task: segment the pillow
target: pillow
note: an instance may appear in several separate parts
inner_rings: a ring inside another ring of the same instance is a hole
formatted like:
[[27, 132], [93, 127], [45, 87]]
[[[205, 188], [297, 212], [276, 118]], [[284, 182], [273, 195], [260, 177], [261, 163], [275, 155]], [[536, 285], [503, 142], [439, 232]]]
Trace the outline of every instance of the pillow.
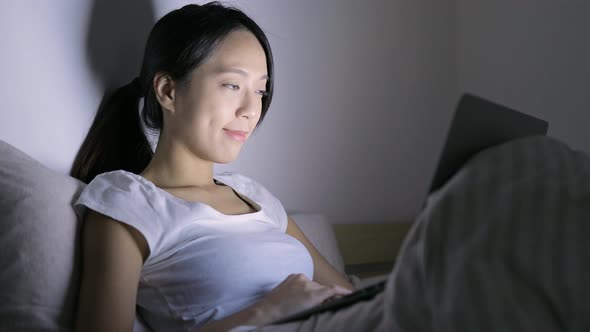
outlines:
[[314, 213], [304, 213], [294, 213], [290, 215], [306, 236], [315, 247], [330, 264], [343, 274], [345, 273], [344, 268], [344, 263], [331, 224], [330, 225], [322, 214]]
[[0, 330], [13, 332], [26, 331], [62, 331], [71, 329], [74, 317], [78, 286], [79, 253], [76, 247], [79, 234], [79, 222], [71, 205], [85, 185], [74, 178], [56, 173], [31, 158], [7, 143], [0, 141], [0, 243], [2, 248], [0, 255]]

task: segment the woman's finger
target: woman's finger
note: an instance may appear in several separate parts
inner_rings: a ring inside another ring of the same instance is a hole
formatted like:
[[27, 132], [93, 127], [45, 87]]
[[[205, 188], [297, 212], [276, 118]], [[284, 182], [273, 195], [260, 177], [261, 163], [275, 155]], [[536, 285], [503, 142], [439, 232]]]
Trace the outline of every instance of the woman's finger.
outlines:
[[352, 293], [352, 291], [348, 289], [341, 286], [335, 285], [331, 286], [335, 296], [343, 296]]

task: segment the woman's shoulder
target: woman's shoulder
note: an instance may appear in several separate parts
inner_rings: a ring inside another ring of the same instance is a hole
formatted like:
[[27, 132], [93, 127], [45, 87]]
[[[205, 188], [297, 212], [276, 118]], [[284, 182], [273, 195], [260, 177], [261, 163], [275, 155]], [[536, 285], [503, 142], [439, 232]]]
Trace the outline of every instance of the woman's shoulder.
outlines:
[[253, 194], [262, 191], [266, 194], [270, 194], [270, 192], [260, 183], [256, 180], [252, 178], [241, 173], [230, 171], [222, 171], [224, 172], [215, 173], [214, 178], [219, 181], [225, 184], [230, 186], [239, 192]]
[[121, 170], [117, 170], [99, 174], [86, 186], [80, 195], [76, 204], [83, 204], [89, 206], [90, 203], [97, 204], [107, 207], [113, 207], [118, 206], [131, 209], [133, 202], [140, 206], [151, 205], [149, 202], [154, 200], [155, 194], [155, 190], [151, 187], [149, 182], [139, 175], [129, 172]]
[[98, 174], [88, 185], [88, 187], [106, 187], [115, 188], [119, 190], [126, 191], [131, 191], [136, 190], [141, 187], [150, 187], [150, 183], [140, 175], [123, 170], [117, 170]]
[[120, 180], [135, 181], [139, 178], [141, 178], [141, 176], [137, 174], [128, 171], [122, 170], [112, 170], [114, 171], [110, 171], [102, 173], [96, 176], [93, 180], [110, 181], [116, 181]]

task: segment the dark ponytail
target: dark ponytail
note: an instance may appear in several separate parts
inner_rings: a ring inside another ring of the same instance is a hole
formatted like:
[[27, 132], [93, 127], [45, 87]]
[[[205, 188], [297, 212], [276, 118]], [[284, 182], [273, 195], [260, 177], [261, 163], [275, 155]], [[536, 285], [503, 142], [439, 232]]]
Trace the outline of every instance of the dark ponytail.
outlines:
[[[266, 55], [268, 79], [266, 89], [267, 95], [262, 98], [262, 111], [258, 125], [262, 122], [272, 99], [274, 84], [274, 73], [272, 53], [267, 39], [264, 33], [254, 21], [237, 9], [214, 2], [203, 5], [187, 5], [171, 12], [160, 19], [151, 30], [146, 46], [140, 75], [130, 83], [116, 90], [101, 104], [89, 131], [75, 159], [71, 172], [72, 176], [88, 183], [98, 174], [114, 170], [124, 170], [138, 174], [146, 168], [154, 154], [144, 133], [142, 123], [150, 130], [161, 131], [163, 127], [163, 116], [161, 107], [157, 101], [152, 81], [155, 75], [160, 72], [168, 73], [179, 85], [186, 84], [190, 76], [190, 72], [200, 65], [229, 33], [237, 29], [244, 29], [254, 34], [260, 43]], [[144, 97], [144, 106], [140, 117], [137, 102]]]
[[141, 127], [138, 106], [138, 102], [140, 97], [137, 86], [137, 79], [133, 82], [118, 89], [104, 99], [77, 156], [74, 161], [71, 172], [72, 176], [88, 183], [98, 174], [113, 170], [121, 169], [136, 173], [141, 172], [152, 158], [152, 151]]

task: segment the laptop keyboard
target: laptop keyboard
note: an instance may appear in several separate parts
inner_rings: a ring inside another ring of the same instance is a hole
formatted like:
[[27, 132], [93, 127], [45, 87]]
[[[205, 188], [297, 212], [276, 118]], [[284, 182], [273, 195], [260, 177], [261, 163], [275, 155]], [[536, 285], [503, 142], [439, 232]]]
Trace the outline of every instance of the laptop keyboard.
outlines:
[[373, 285], [357, 290], [352, 293], [323, 303], [290, 316], [283, 318], [271, 323], [271, 325], [288, 323], [300, 320], [306, 319], [313, 315], [329, 311], [334, 311], [351, 305], [360, 302], [370, 300], [383, 291], [385, 287], [386, 281], [382, 281]]

